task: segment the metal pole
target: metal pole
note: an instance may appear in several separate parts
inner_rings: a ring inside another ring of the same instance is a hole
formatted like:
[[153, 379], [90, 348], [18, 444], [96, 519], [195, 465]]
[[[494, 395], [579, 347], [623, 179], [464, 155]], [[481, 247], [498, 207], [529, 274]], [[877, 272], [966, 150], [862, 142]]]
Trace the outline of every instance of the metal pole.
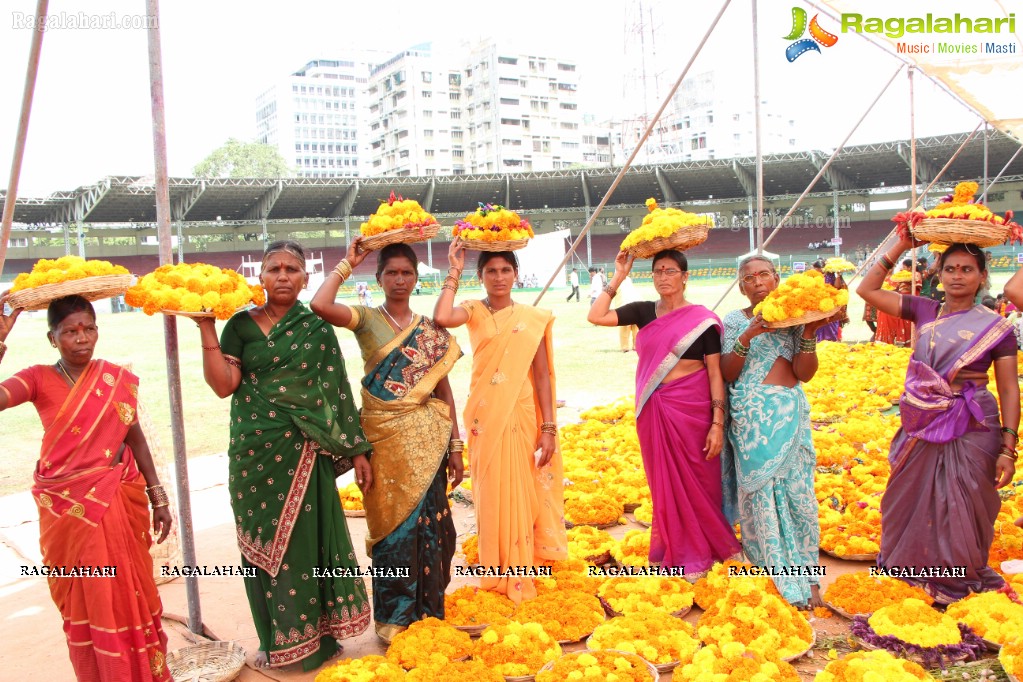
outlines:
[[85, 257], [84, 234], [81, 220], [76, 220], [76, 234], [78, 250], [78, 254], [83, 260]]
[[840, 256], [841, 250], [841, 246], [838, 241], [840, 236], [839, 231], [839, 207], [837, 189], [833, 189], [833, 233], [834, 237], [833, 241], [834, 247], [834, 253], [835, 257]]
[[752, 24], [752, 35], [754, 86], [755, 146], [756, 170], [757, 230], [757, 254], [762, 253], [764, 249], [764, 243], [763, 224], [764, 220], [763, 205], [763, 164], [761, 140], [761, 122], [760, 93], [757, 12], [757, 0], [752, 0], [751, 4]]
[[590, 229], [628, 170], [652, 131], [654, 126], [677, 91], [686, 75], [715, 28], [731, 0], [724, 0], [723, 4], [678, 78], [647, 127], [643, 135], [617, 175], [584, 227], [561, 262], [555, 269], [534, 302], [536, 306], [560, 272], [571, 258], [581, 242], [589, 233]]
[[[171, 236], [169, 191], [161, 44], [159, 28], [159, 0], [146, 0], [147, 15], [156, 19], [148, 29], [148, 43], [156, 187], [156, 210], [160, 265], [173, 263]], [[189, 488], [181, 387], [178, 334], [175, 315], [164, 315], [164, 328], [170, 410], [178, 500], [179, 531], [182, 541], [183, 561], [185, 565], [197, 565]], [[197, 576], [187, 576], [185, 580], [189, 630], [196, 634], [203, 634]]]
[[17, 197], [17, 192], [28, 129], [44, 31], [42, 29], [46, 24], [48, 0], [38, 0], [36, 11], [33, 35], [30, 48], [22, 99], [22, 103], [11, 166], [9, 182], [0, 227], [0, 276], [2, 274], [10, 237]]

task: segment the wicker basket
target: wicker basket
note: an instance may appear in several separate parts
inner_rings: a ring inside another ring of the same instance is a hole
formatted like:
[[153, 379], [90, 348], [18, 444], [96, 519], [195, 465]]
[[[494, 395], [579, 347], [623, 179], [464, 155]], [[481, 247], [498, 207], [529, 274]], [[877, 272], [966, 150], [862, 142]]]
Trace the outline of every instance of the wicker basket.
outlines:
[[845, 618], [851, 620], [857, 616], [869, 617], [873, 613], [852, 613], [834, 605], [825, 600], [822, 600], [825, 606], [832, 611]]
[[795, 660], [805, 655], [812, 650], [816, 643], [816, 631], [811, 628], [812, 637], [810, 645], [804, 650], [794, 655], [787, 657], [782, 658], [783, 661], [790, 662]]
[[564, 523], [567, 530], [579, 526], [590, 526], [601, 530], [605, 530], [617, 527], [619, 524], [617, 520], [614, 522], [602, 524], [574, 523], [566, 519]]
[[837, 307], [827, 312], [819, 311], [810, 311], [801, 316], [769, 323], [768, 328], [775, 329], [786, 328], [805, 324], [827, 318], [832, 316], [840, 309]]
[[1005, 243], [1010, 235], [1010, 229], [1004, 225], [997, 225], [987, 221], [941, 218], [929, 218], [921, 221], [911, 230], [914, 237], [919, 240], [946, 244], [961, 243], [972, 244], [982, 248], [995, 246]]
[[989, 650], [996, 652], [999, 652], [1002, 646], [1002, 645], [989, 639], [981, 637], [982, 640]]
[[438, 222], [431, 225], [401, 228], [390, 230], [374, 235], [363, 238], [359, 243], [359, 250], [363, 252], [378, 250], [391, 244], [400, 243], [414, 243], [428, 240], [436, 236], [442, 226]]
[[[658, 668], [641, 657], [639, 657], [646, 665], [651, 676], [650, 679], [654, 682], [659, 682], [660, 678], [660, 673]], [[540, 670], [540, 672], [552, 670], [557, 660], [546, 663]], [[578, 651], [565, 654], [560, 658], [580, 655], [586, 651]], [[627, 653], [611, 649], [603, 649], [601, 650], [588, 650], [591, 651], [612, 651], [616, 653]], [[506, 680], [513, 679], [506, 677]], [[637, 656], [637, 654], [631, 654]]]
[[238, 644], [228, 641], [212, 641], [182, 648], [169, 654], [165, 660], [174, 682], [227, 682], [236, 678], [245, 664], [245, 651]]
[[31, 311], [45, 309], [51, 301], [71, 295], [78, 295], [90, 301], [94, 301], [123, 294], [130, 288], [133, 276], [128, 274], [89, 277], [53, 284], [47, 284], [11, 293], [7, 301], [11, 308]]
[[[163, 309], [159, 311], [166, 315], [172, 315], [183, 316], [193, 318], [215, 318], [216, 314], [212, 311], [189, 312], [178, 310]], [[240, 312], [247, 309], [247, 306], [243, 306], [236, 309], [233, 314]]]
[[366, 510], [357, 510], [343, 509], [344, 516], [350, 518], [361, 518], [366, 516]]
[[693, 225], [680, 228], [667, 237], [660, 237], [634, 245], [625, 250], [636, 258], [649, 258], [662, 251], [669, 250], [683, 251], [699, 245], [706, 241], [710, 229], [710, 225]]
[[529, 238], [505, 241], [487, 241], [461, 238], [461, 242], [464, 247], [469, 250], [499, 252], [519, 250], [525, 247], [528, 244]]
[[820, 548], [822, 552], [832, 557], [847, 561], [876, 561], [878, 554], [852, 554], [840, 555], [832, 551], [827, 550], [823, 548]]
[[472, 637], [479, 637], [482, 633], [490, 625], [484, 624], [481, 625], [454, 625], [453, 627], [458, 630], [468, 633]]
[[[669, 673], [681, 663], [678, 660], [660, 664], [647, 661], [649, 663], [660, 673]], [[587, 637], [585, 643], [588, 650], [593, 651], [600, 650], [591, 646], [592, 635]]]
[[624, 513], [631, 513], [635, 511], [639, 507], [643, 504], [641, 503], [625, 503], [624, 506]]
[[586, 557], [586, 561], [597, 566], [603, 566], [611, 561], [611, 553], [609, 550], [597, 555]]
[[[598, 595], [598, 599], [606, 614], [611, 618], [623, 616], [625, 614], [615, 611], [613, 608], [604, 598]], [[674, 617], [682, 618], [690, 612], [693, 606], [689, 606], [668, 614]]]
[[[869, 643], [855, 636], [850, 636], [848, 640], [861, 648], [868, 650], [885, 650], [897, 657], [912, 661], [918, 664], [925, 669], [932, 669], [937, 667], [941, 664], [929, 664], [920, 653], [905, 653], [888, 650], [884, 647]], [[942, 663], [949, 664], [953, 664], [965, 661], [970, 657], [970, 653], [964, 653], [957, 656], [941, 656]]]

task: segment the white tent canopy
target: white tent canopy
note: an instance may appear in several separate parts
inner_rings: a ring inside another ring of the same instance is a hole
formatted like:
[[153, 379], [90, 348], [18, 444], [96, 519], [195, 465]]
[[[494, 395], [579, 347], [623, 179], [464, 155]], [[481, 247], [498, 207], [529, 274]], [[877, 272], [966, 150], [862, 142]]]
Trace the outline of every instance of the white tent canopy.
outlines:
[[737, 264], [744, 259], [751, 256], [758, 255], [766, 258], [775, 263], [780, 262], [780, 255], [765, 251], [759, 252], [755, 250], [736, 257]]
[[417, 266], [417, 271], [420, 278], [426, 275], [432, 275], [437, 274], [441, 271], [436, 268], [434, 268], [420, 261]]

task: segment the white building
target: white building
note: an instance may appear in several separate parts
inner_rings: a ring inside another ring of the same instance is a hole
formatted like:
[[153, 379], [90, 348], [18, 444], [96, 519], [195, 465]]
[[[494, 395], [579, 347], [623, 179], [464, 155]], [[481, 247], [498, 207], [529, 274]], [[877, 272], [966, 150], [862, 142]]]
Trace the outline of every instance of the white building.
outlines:
[[308, 177], [360, 176], [359, 155], [361, 116], [360, 111], [366, 80], [367, 65], [354, 60], [321, 60], [310, 61], [300, 70], [281, 80], [258, 97], [256, 103], [257, 141], [276, 146], [298, 176]]

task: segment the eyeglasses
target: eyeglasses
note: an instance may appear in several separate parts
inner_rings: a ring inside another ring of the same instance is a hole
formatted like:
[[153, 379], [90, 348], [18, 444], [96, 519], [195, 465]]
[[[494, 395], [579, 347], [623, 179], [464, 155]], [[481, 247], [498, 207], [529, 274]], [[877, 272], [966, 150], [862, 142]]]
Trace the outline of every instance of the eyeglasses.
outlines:
[[746, 284], [752, 284], [759, 280], [763, 280], [772, 278], [776, 274], [772, 271], [765, 270], [747, 275], [742, 277], [742, 282]]
[[658, 269], [652, 270], [652, 274], [654, 277], [663, 276], [670, 277], [678, 275], [684, 271], [674, 268], [662, 268]]

